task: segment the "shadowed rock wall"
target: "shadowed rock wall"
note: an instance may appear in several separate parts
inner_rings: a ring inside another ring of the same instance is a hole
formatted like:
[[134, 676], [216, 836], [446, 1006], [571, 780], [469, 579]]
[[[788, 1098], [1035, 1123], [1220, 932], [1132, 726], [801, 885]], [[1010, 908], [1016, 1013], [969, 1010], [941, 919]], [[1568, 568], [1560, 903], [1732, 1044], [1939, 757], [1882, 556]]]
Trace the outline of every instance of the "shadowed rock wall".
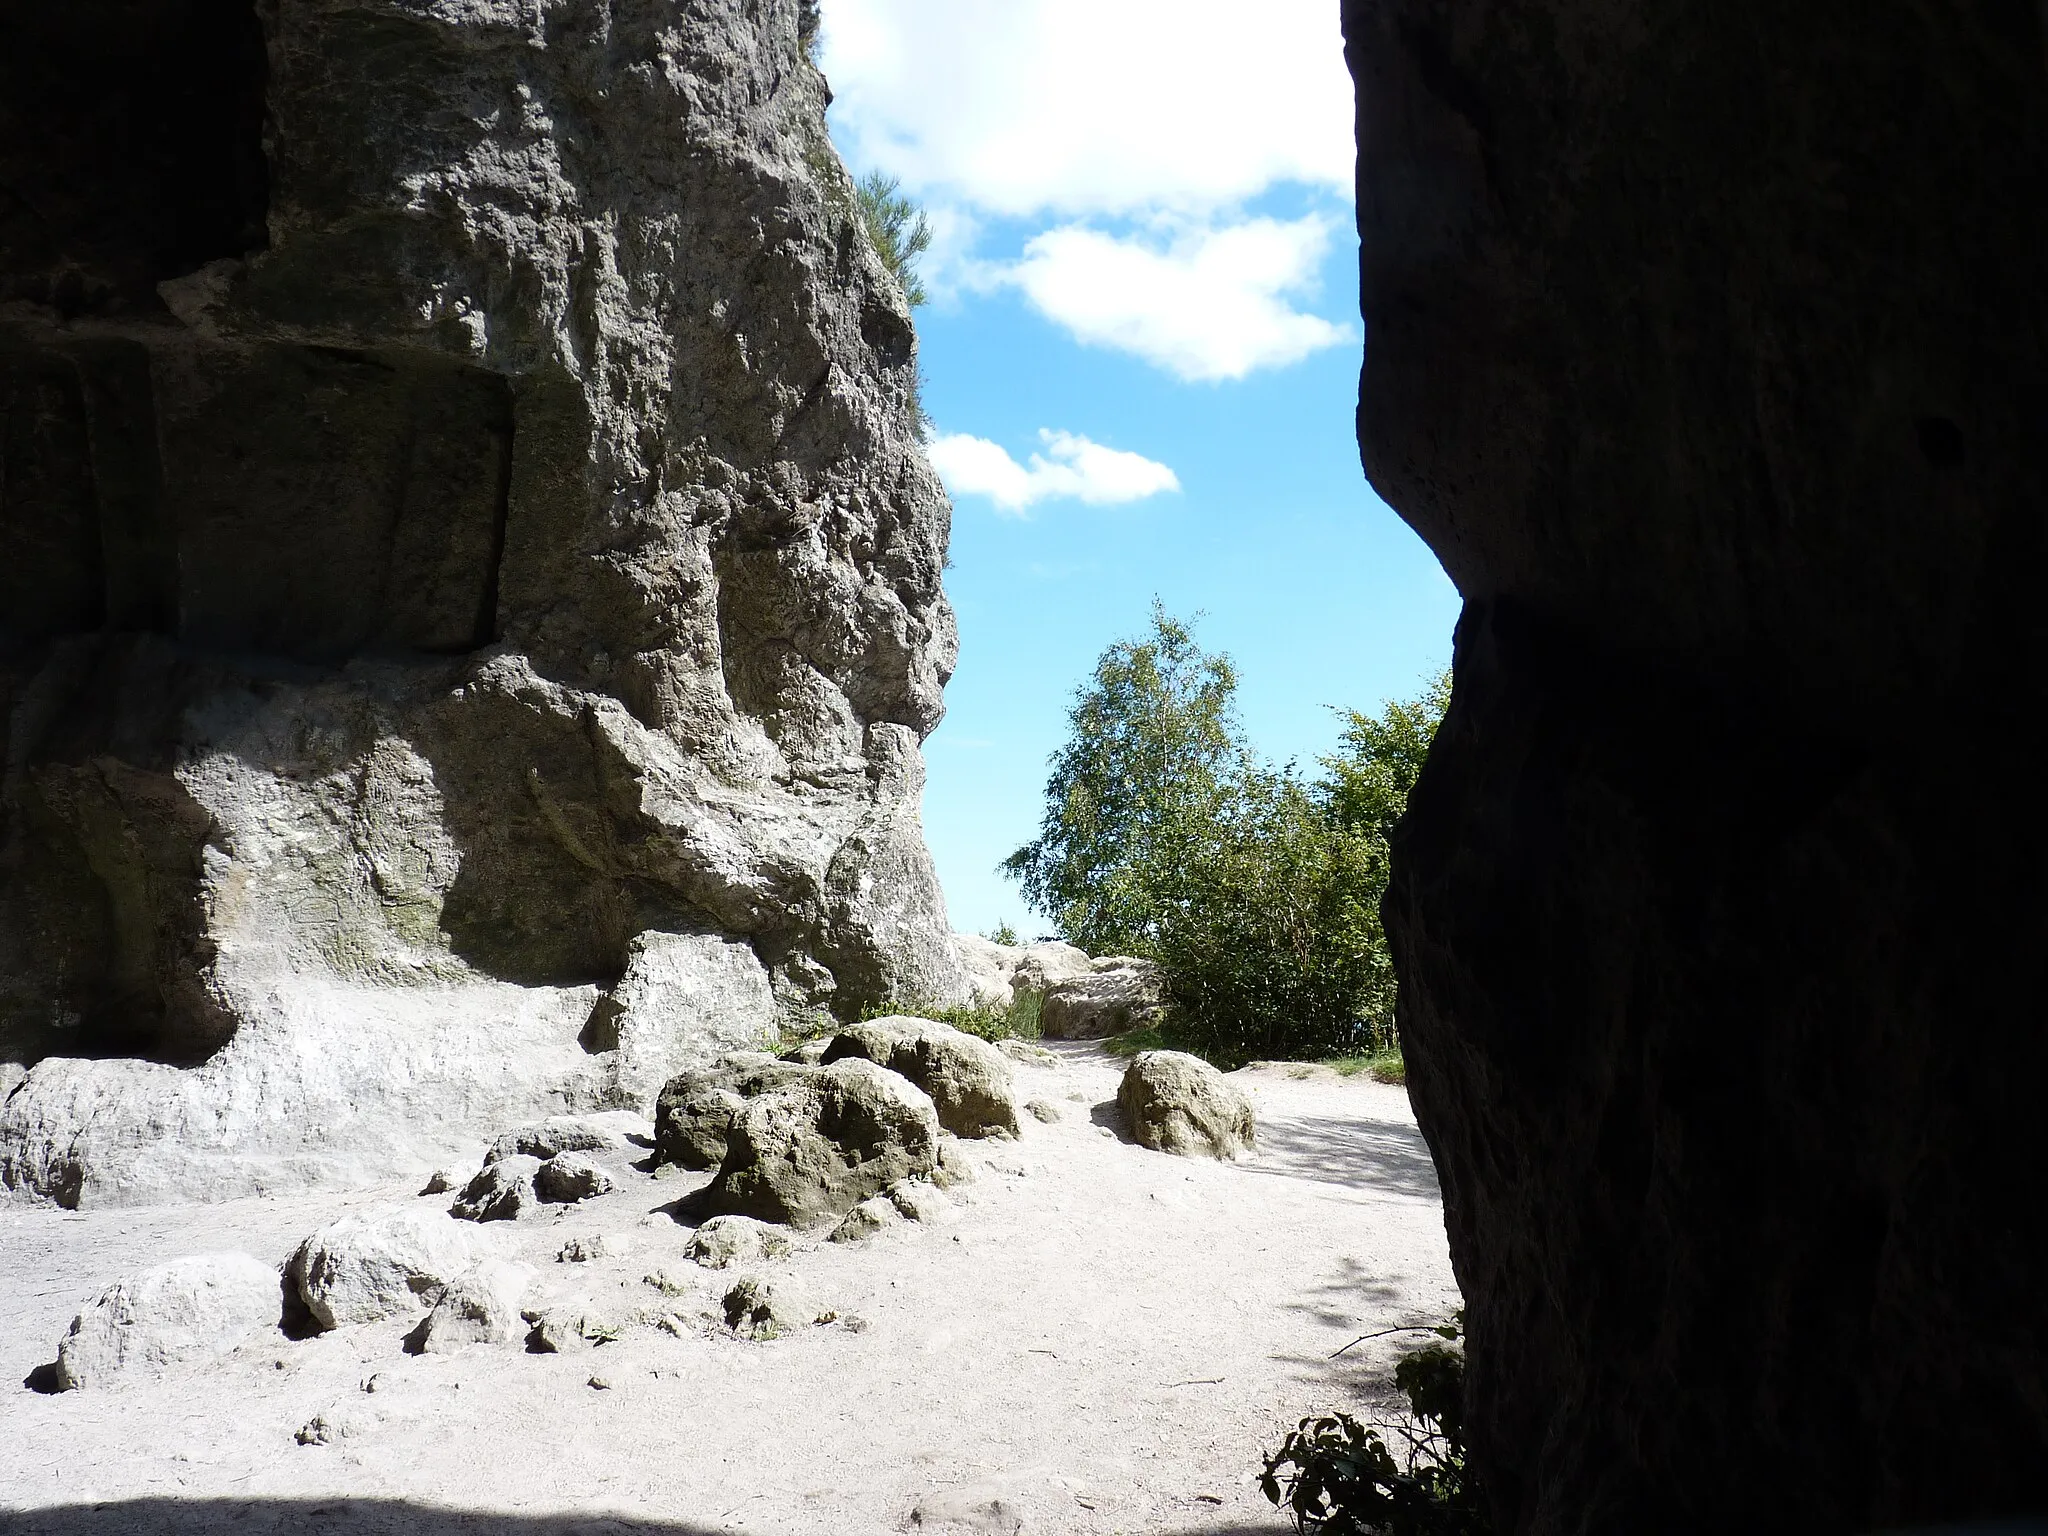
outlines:
[[871, 250], [823, 121], [827, 89], [806, 55], [815, 10], [794, 0], [86, 0], [0, 18], [0, 746], [0, 1092], [0, 1181], [73, 1200], [226, 1192], [401, 1166], [496, 1116], [596, 1103], [644, 1107], [665, 1073], [818, 1003], [956, 998], [964, 989], [918, 820], [922, 739], [938, 722], [956, 639], [940, 582], [950, 513], [911, 424], [914, 340], [902, 295]]
[[1434, 548], [1464, 595], [1451, 707], [1399, 839], [1389, 903], [1412, 1093], [1442, 1176], [1452, 1248], [1469, 1306], [1475, 1456], [1510, 1532], [1853, 1531], [1896, 1522], [2048, 1508], [2048, 1164], [2035, 1106], [2048, 1064], [2048, 682], [2048, 52], [2034, 3], [1450, 3], [1355, 0], [1344, 8], [1358, 107], [1366, 349], [1359, 434], [1372, 483]]

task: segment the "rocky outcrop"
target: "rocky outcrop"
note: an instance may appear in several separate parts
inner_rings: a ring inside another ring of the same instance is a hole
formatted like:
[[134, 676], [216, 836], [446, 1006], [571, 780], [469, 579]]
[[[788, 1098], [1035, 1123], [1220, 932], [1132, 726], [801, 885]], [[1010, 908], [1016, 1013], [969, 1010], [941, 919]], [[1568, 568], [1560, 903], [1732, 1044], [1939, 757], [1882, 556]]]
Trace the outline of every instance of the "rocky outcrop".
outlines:
[[1044, 993], [1040, 1016], [1041, 1034], [1052, 1039], [1103, 1039], [1162, 1021], [1168, 1009], [1167, 988], [1157, 963], [1137, 957], [1113, 956], [1093, 959], [1085, 970], [1052, 982]]
[[1436, 1160], [1469, 1328], [1466, 1425], [1506, 1533], [1851, 1531], [2047, 1509], [2048, 1221], [2032, 1191], [2048, 1172], [2034, 1104], [2048, 1061], [2040, 1015], [2048, 825], [2044, 803], [2048, 458], [2048, 105], [2037, 7], [1655, 0], [1619, 11], [1547, 0], [1346, 3], [1358, 98], [1366, 356], [1359, 424], [1375, 488], [1430, 543], [1464, 596], [1450, 709], [1397, 840], [1388, 905], [1409, 1089]]
[[0, 1112], [0, 1183], [74, 1203], [220, 1196], [429, 1166], [463, 1134], [549, 1110], [639, 1109], [674, 1072], [762, 1039], [787, 1009], [966, 995], [919, 827], [920, 741], [937, 723], [956, 641], [941, 583], [949, 510], [913, 427], [914, 342], [902, 293], [871, 250], [828, 137], [802, 0], [628, 0], [595, 9], [332, 0], [204, 6], [83, 0], [23, 19], [0, 68], [0, 380], [7, 427], [0, 449], [0, 1060], [32, 1068]]
[[323, 1331], [419, 1312], [432, 1305], [444, 1288], [474, 1262], [475, 1254], [465, 1231], [442, 1214], [403, 1210], [372, 1217], [343, 1216], [304, 1239], [285, 1267], [285, 1281], [310, 1316], [313, 1326]]
[[1017, 1136], [1020, 1127], [1010, 1060], [989, 1043], [945, 1023], [908, 1016], [887, 1016], [850, 1026], [834, 1037], [820, 1059], [825, 1063], [850, 1057], [870, 1060], [908, 1079], [932, 1099], [941, 1127], [959, 1137]]

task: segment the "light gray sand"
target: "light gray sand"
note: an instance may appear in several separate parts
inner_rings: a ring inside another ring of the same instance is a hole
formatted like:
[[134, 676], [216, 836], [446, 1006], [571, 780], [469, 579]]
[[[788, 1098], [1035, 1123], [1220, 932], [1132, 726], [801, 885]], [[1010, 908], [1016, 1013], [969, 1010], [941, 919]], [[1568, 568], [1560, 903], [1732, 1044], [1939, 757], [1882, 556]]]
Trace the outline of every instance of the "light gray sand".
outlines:
[[[1088, 1047], [1063, 1047], [1057, 1068], [1018, 1067], [1019, 1094], [1059, 1105], [1060, 1123], [1028, 1121], [1021, 1143], [967, 1143], [980, 1177], [956, 1194], [956, 1222], [896, 1227], [859, 1246], [804, 1240], [786, 1261], [716, 1273], [682, 1257], [689, 1233], [661, 1210], [703, 1180], [634, 1172], [641, 1151], [609, 1158], [619, 1191], [555, 1215], [479, 1228], [504, 1255], [534, 1263], [548, 1289], [628, 1313], [664, 1302], [642, 1277], [659, 1270], [686, 1287], [673, 1308], [694, 1318], [743, 1272], [792, 1273], [863, 1331], [826, 1325], [757, 1344], [702, 1328], [628, 1327], [618, 1342], [561, 1357], [483, 1346], [449, 1358], [403, 1354], [404, 1322], [375, 1324], [301, 1341], [267, 1336], [218, 1366], [152, 1383], [46, 1396], [20, 1386], [83, 1304], [116, 1277], [181, 1254], [238, 1248], [279, 1263], [302, 1236], [340, 1212], [416, 1203], [411, 1188], [90, 1214], [0, 1206], [0, 1530], [89, 1536], [150, 1529], [443, 1533], [641, 1529], [792, 1536], [1012, 1528], [993, 1499], [1038, 1533], [1214, 1533], [1288, 1530], [1252, 1485], [1260, 1457], [1301, 1414], [1383, 1397], [1399, 1338], [1330, 1355], [1358, 1333], [1442, 1316], [1457, 1304], [1433, 1174], [1402, 1089], [1265, 1068], [1238, 1075], [1260, 1113], [1261, 1149], [1238, 1166], [1176, 1160], [1107, 1136], [1119, 1065]], [[554, 1261], [566, 1238], [602, 1232], [624, 1236], [631, 1254], [584, 1265]], [[320, 1414], [349, 1431], [333, 1444], [300, 1446], [295, 1433]], [[939, 1516], [979, 1507], [981, 1525], [948, 1525]]]

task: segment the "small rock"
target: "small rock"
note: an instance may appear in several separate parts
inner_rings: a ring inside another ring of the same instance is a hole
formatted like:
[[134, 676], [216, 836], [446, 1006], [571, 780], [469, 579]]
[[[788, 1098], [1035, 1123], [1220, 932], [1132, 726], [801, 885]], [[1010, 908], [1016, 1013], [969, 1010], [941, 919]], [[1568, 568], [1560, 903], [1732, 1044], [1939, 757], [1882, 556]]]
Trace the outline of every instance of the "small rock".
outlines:
[[862, 1241], [888, 1227], [900, 1224], [904, 1217], [896, 1204], [886, 1196], [876, 1196], [862, 1202], [846, 1215], [829, 1235], [829, 1241], [840, 1243]]
[[619, 1258], [627, 1256], [631, 1250], [625, 1239], [615, 1234], [596, 1234], [588, 1236], [569, 1238], [557, 1253], [557, 1261], [567, 1263], [587, 1263], [608, 1258]]
[[730, 1054], [716, 1066], [685, 1072], [669, 1080], [657, 1097], [654, 1129], [655, 1163], [699, 1171], [718, 1168], [724, 1159], [728, 1133], [734, 1117], [751, 1098], [801, 1080], [815, 1068], [779, 1060], [759, 1051]]
[[534, 1175], [533, 1184], [535, 1191], [542, 1200], [554, 1203], [574, 1203], [608, 1193], [614, 1188], [614, 1181], [605, 1170], [585, 1155], [572, 1151], [557, 1154], [541, 1164]]
[[105, 1386], [124, 1376], [154, 1374], [174, 1367], [219, 1359], [262, 1330], [278, 1328], [283, 1317], [278, 1270], [244, 1253], [216, 1253], [178, 1259], [149, 1269], [109, 1287], [74, 1319], [58, 1348], [55, 1383], [60, 1391]]
[[295, 1433], [295, 1441], [302, 1446], [325, 1446], [361, 1436], [384, 1422], [381, 1414], [361, 1414], [338, 1408], [331, 1408], [315, 1415]]
[[422, 1197], [448, 1193], [456, 1188], [459, 1176], [452, 1168], [442, 1167], [433, 1171], [419, 1192]]
[[825, 1053], [831, 1042], [831, 1035], [825, 1035], [805, 1041], [781, 1053], [779, 1060], [793, 1064], [811, 1066], [822, 1065]]
[[710, 1218], [697, 1229], [685, 1248], [684, 1255], [705, 1268], [723, 1269], [735, 1264], [757, 1262], [781, 1257], [790, 1250], [787, 1235], [773, 1227], [749, 1217], [737, 1215], [723, 1215]]
[[532, 1326], [527, 1338], [527, 1349], [534, 1353], [569, 1353], [587, 1350], [597, 1343], [614, 1341], [619, 1330], [606, 1318], [582, 1303], [568, 1303], [525, 1314]]
[[612, 1389], [612, 1383], [610, 1379], [602, 1375], [593, 1375], [588, 1378], [587, 1385], [591, 1390], [606, 1391]]
[[951, 1224], [959, 1219], [958, 1211], [942, 1192], [928, 1181], [908, 1180], [892, 1186], [884, 1193], [905, 1219], [934, 1225]]
[[449, 1353], [477, 1344], [505, 1344], [515, 1342], [523, 1333], [520, 1303], [534, 1273], [527, 1265], [487, 1259], [449, 1285], [420, 1325], [407, 1337], [407, 1347], [414, 1353]]
[[1046, 1124], [1059, 1123], [1063, 1118], [1063, 1113], [1058, 1106], [1044, 1099], [1031, 1099], [1025, 1106], [1029, 1113], [1038, 1121]]
[[1021, 1039], [1011, 1038], [997, 1042], [997, 1049], [1014, 1062], [1025, 1065], [1043, 1068], [1057, 1067], [1060, 1059], [1058, 1055], [1042, 1046]]
[[467, 1232], [443, 1215], [407, 1209], [369, 1218], [345, 1216], [317, 1230], [300, 1244], [286, 1265], [286, 1277], [321, 1331], [416, 1313], [430, 1306], [445, 1285], [469, 1266], [474, 1254]]
[[747, 1277], [730, 1288], [723, 1299], [725, 1325], [740, 1337], [764, 1341], [817, 1322], [823, 1310], [800, 1283], [787, 1278], [772, 1281], [758, 1277]]
[[1150, 1051], [1136, 1056], [1124, 1074], [1117, 1101], [1133, 1139], [1141, 1146], [1176, 1155], [1234, 1158], [1253, 1147], [1256, 1123], [1249, 1099], [1217, 1069], [1192, 1055], [1170, 1051]]
[[541, 1166], [540, 1160], [530, 1155], [514, 1154], [487, 1165], [465, 1186], [449, 1213], [460, 1219], [476, 1221], [512, 1220], [537, 1210], [540, 1203], [534, 1180]]
[[691, 1294], [695, 1288], [689, 1281], [672, 1277], [665, 1270], [656, 1270], [643, 1276], [642, 1283], [665, 1296], [679, 1296]]

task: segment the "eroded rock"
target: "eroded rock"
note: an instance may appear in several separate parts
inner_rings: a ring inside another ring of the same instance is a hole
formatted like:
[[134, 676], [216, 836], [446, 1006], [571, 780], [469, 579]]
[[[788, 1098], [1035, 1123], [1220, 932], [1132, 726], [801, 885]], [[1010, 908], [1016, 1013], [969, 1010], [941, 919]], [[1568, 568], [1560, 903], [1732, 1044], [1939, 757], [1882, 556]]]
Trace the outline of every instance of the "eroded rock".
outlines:
[[824, 1063], [859, 1056], [908, 1078], [931, 1098], [943, 1128], [959, 1136], [973, 1138], [1018, 1134], [1019, 1122], [1009, 1060], [991, 1044], [951, 1026], [917, 1017], [891, 1015], [847, 1027], [834, 1037], [821, 1058]]
[[825, 1312], [808, 1286], [790, 1277], [771, 1279], [748, 1277], [737, 1282], [725, 1293], [722, 1303], [726, 1326], [742, 1338], [765, 1341], [817, 1323]]
[[809, 1067], [755, 1051], [730, 1054], [716, 1064], [678, 1075], [663, 1087], [655, 1106], [655, 1161], [692, 1170], [713, 1169], [723, 1162], [731, 1120], [749, 1098], [767, 1090], [800, 1080]]
[[533, 1270], [525, 1264], [487, 1258], [446, 1286], [427, 1315], [407, 1339], [407, 1348], [414, 1353], [452, 1353], [474, 1345], [504, 1345], [520, 1340], [527, 1330], [520, 1306], [533, 1278]]
[[535, 1178], [542, 1166], [540, 1159], [524, 1154], [512, 1154], [487, 1165], [470, 1180], [449, 1210], [458, 1219], [480, 1222], [517, 1219], [538, 1210], [540, 1197], [535, 1187]]
[[608, 1172], [589, 1158], [579, 1153], [565, 1152], [543, 1162], [533, 1175], [533, 1188], [541, 1200], [553, 1203], [574, 1203], [609, 1193], [614, 1187], [614, 1181]]
[[1255, 1141], [1255, 1117], [1249, 1098], [1212, 1065], [1192, 1055], [1171, 1051], [1141, 1052], [1128, 1066], [1120, 1083], [1117, 1101], [1132, 1139], [1142, 1146], [1175, 1155], [1233, 1159], [1252, 1149]]
[[371, 1217], [345, 1216], [323, 1227], [302, 1242], [286, 1265], [285, 1275], [318, 1327], [327, 1330], [416, 1313], [431, 1305], [438, 1293], [473, 1261], [474, 1249], [465, 1231], [443, 1214], [404, 1210]]
[[940, 1130], [932, 1100], [907, 1079], [863, 1059], [848, 1058], [806, 1072], [799, 1080], [754, 1098], [734, 1117], [725, 1159], [703, 1198], [713, 1212], [749, 1215], [764, 1221], [806, 1227], [843, 1215], [855, 1205], [901, 1179], [933, 1173], [938, 1161]]
[[739, 1215], [713, 1216], [698, 1227], [685, 1247], [685, 1255], [703, 1267], [717, 1269], [782, 1257], [789, 1252], [789, 1240], [784, 1232], [752, 1218]]
[[113, 1284], [75, 1318], [58, 1348], [57, 1385], [64, 1390], [107, 1387], [126, 1377], [152, 1375], [221, 1358], [252, 1337], [280, 1326], [282, 1307], [278, 1270], [244, 1253], [216, 1253], [174, 1260]]
[[1156, 963], [1133, 957], [1106, 957], [1092, 961], [1087, 971], [1058, 981], [1049, 986], [1041, 1003], [1040, 1026], [1043, 1036], [1052, 1039], [1102, 1039], [1158, 1022], [1166, 1010], [1167, 996], [1163, 978]]

